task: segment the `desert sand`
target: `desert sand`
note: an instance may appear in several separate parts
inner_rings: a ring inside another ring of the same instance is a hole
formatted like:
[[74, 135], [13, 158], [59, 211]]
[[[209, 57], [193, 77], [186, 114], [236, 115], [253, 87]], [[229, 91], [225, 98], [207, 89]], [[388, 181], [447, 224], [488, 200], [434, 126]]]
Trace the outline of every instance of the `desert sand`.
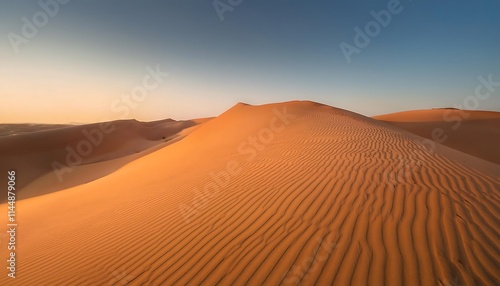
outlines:
[[71, 126], [73, 125], [50, 124], [37, 124], [24, 123], [20, 124], [0, 124], [0, 136], [6, 136], [17, 135], [35, 132], [46, 130], [52, 130]]
[[[64, 189], [89, 182], [112, 172], [129, 162], [141, 157], [150, 152], [174, 142], [186, 135], [188, 130], [197, 125], [197, 121], [175, 121], [171, 119], [153, 122], [140, 122], [133, 120], [127, 120], [75, 126], [45, 125], [4, 125], [5, 130], [12, 126], [15, 131], [14, 135], [0, 137], [0, 173], [6, 173], [8, 169], [18, 170], [21, 174], [17, 179], [18, 187], [24, 189], [19, 194], [18, 199], [22, 199]], [[30, 184], [37, 179], [37, 184]], [[1, 178], [0, 182], [4, 182], [5, 178]], [[66, 172], [66, 167], [72, 170]], [[1, 202], [6, 202], [3, 196]], [[56, 170], [60, 170], [58, 176]]]
[[[21, 153], [7, 160], [11, 164], [19, 161], [18, 178], [31, 178], [19, 192], [30, 191], [18, 204], [18, 278], [12, 280], [7, 277], [5, 267], [0, 278], [0, 285], [495, 285], [500, 282], [500, 165], [473, 156], [439, 144], [432, 148], [423, 143], [423, 138], [392, 125], [351, 112], [311, 102], [294, 101], [260, 106], [239, 104], [214, 119], [201, 122], [194, 129], [174, 128], [171, 134], [181, 134], [179, 138], [144, 155], [127, 161], [87, 182], [54, 192], [47, 192], [45, 175], [32, 174], [38, 166], [17, 158], [39, 158], [36, 154], [43, 153], [45, 165], [64, 152], [65, 146], [46, 133], [32, 133], [37, 145], [21, 143], [1, 147]], [[86, 161], [83, 177], [94, 172], [93, 164], [111, 162], [131, 155], [144, 142], [124, 131], [123, 135], [109, 135], [106, 144]], [[69, 141], [73, 130], [57, 129], [59, 137]], [[6, 248], [1, 247], [0, 256], [7, 257]], [[3, 203], [1, 216], [7, 207]], [[160, 133], [150, 138], [157, 140]]]
[[458, 150], [500, 165], [500, 122], [500, 112], [476, 111], [449, 109], [434, 109], [432, 110], [419, 110], [402, 112], [391, 114], [376, 116], [374, 118], [394, 125], [413, 133], [426, 138], [431, 139], [435, 137], [439, 143]]

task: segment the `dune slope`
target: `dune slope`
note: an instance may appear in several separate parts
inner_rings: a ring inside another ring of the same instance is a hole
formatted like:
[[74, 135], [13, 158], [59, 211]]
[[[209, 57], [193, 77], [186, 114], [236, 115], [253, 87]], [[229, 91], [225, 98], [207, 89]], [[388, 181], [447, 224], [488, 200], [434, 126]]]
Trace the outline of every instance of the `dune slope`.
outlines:
[[[8, 170], [16, 170], [20, 175], [17, 180], [19, 199], [22, 199], [55, 191], [91, 181], [108, 174], [125, 164], [142, 156], [156, 146], [164, 146], [171, 140], [175, 139], [182, 130], [194, 126], [196, 122], [186, 121], [176, 121], [169, 119], [155, 122], [140, 122], [133, 120], [127, 120], [75, 126], [61, 127], [50, 130], [33, 131], [13, 136], [0, 137], [0, 172], [5, 175]], [[0, 177], [0, 183], [5, 183], [6, 178]], [[33, 183], [41, 178], [42, 182]], [[4, 195], [1, 201], [5, 201]]]
[[17, 135], [35, 132], [46, 130], [52, 130], [71, 126], [73, 125], [50, 124], [37, 124], [24, 123], [20, 124], [0, 124], [0, 136], [8, 136]]
[[[500, 217], [500, 166], [473, 157], [440, 145], [429, 151], [419, 137], [378, 121], [346, 111], [310, 102], [291, 102], [261, 106], [238, 105], [195, 130], [184, 139], [134, 161], [114, 173], [92, 182], [62, 191], [19, 201], [18, 206], [19, 233], [18, 278], [14, 281], [7, 280], [5, 273], [0, 276], [0, 285], [11, 285], [350, 285], [497, 285], [500, 281], [499, 221]], [[0, 254], [7, 255], [3, 247]]]
[[374, 118], [391, 124], [425, 138], [431, 139], [438, 143], [491, 162], [500, 164], [500, 122], [500, 112], [470, 111], [450, 109], [434, 109], [432, 110], [421, 110], [402, 112], [378, 116]]

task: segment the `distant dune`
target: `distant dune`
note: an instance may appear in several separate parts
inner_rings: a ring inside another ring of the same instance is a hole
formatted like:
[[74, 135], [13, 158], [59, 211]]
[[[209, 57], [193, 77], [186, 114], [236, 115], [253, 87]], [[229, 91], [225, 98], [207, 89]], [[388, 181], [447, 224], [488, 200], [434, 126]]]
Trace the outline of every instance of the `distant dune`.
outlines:
[[[423, 138], [391, 125], [347, 111], [311, 102], [296, 101], [262, 106], [237, 105], [218, 117], [207, 121], [186, 133], [184, 137], [132, 161], [101, 178], [57, 192], [35, 196], [18, 202], [19, 271], [17, 280], [8, 280], [4, 269], [0, 278], [0, 285], [497, 285], [500, 281], [500, 166], [441, 145], [430, 150], [423, 142]], [[90, 164], [132, 154], [149, 140], [160, 140], [163, 133], [142, 133], [136, 122], [121, 122], [123, 133], [86, 161]], [[4, 144], [1, 150], [46, 150], [46, 162], [62, 156], [65, 147], [80, 131], [62, 130], [61, 144], [55, 145], [54, 136], [49, 133], [32, 134], [38, 145]], [[41, 183], [39, 177], [30, 184], [35, 188]], [[182, 126], [171, 131], [169, 137], [187, 126]], [[0, 248], [1, 257], [7, 257], [6, 248]], [[19, 162], [14, 155], [9, 162]]]
[[[25, 198], [67, 188], [73, 186], [88, 182], [108, 174], [129, 162], [138, 158], [153, 150], [155, 146], [164, 146], [170, 143], [165, 143], [177, 137], [182, 130], [197, 125], [191, 121], [176, 121], [169, 119], [155, 122], [140, 122], [133, 120], [127, 120], [75, 126], [61, 126], [53, 128], [44, 125], [37, 131], [34, 126], [15, 136], [0, 137], [0, 173], [6, 173], [8, 169], [15, 169], [20, 175], [17, 182], [22, 191], [19, 192], [19, 198]], [[40, 179], [37, 184], [30, 186], [36, 179]], [[5, 178], [1, 177], [0, 182], [4, 182]], [[60, 170], [58, 175], [55, 169]], [[14, 130], [19, 130], [18, 125]], [[6, 199], [2, 197], [2, 203]]]
[[0, 136], [7, 136], [24, 134], [28, 133], [41, 131], [48, 130], [52, 130], [71, 126], [72, 125], [49, 124], [34, 124], [26, 123], [24, 124], [0, 124]]
[[425, 138], [431, 139], [435, 137], [437, 142], [463, 152], [500, 165], [500, 112], [474, 111], [466, 111], [454, 109], [434, 109], [432, 110], [421, 110], [402, 112], [378, 116], [374, 116], [375, 119], [389, 123]]

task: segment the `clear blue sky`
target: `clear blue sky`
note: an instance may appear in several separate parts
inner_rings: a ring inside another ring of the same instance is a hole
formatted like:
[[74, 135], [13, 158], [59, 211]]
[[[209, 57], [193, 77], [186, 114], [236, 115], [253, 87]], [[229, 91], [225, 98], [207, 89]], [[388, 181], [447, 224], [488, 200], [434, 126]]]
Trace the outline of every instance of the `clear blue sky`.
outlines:
[[[170, 75], [126, 116], [142, 120], [154, 120], [168, 117], [182, 119], [217, 115], [240, 101], [254, 104], [301, 99], [313, 100], [353, 111], [369, 116], [405, 110], [452, 106], [462, 103], [467, 96], [473, 96], [480, 75], [493, 75], [493, 79], [500, 82], [500, 1], [438, 1], [400, 0], [400, 13], [391, 15], [391, 21], [348, 63], [339, 46], [343, 42], [354, 46], [355, 26], [365, 30], [365, 25], [374, 19], [370, 12], [387, 9], [389, 1], [295, 1], [244, 1], [224, 13], [222, 22], [211, 1], [178, 0], [174, 1], [74, 0], [59, 5], [59, 11], [26, 43], [17, 44], [18, 54], [12, 46], [12, 33], [22, 37], [23, 17], [31, 21], [36, 13], [43, 10], [37, 1], [4, 0], [0, 4], [0, 76], [0, 122], [89, 122], [117, 118], [119, 114], [111, 112], [110, 104], [117, 98], [132, 91], [147, 73], [145, 67], [158, 65]], [[500, 86], [489, 99], [481, 101], [478, 109], [500, 111]]]

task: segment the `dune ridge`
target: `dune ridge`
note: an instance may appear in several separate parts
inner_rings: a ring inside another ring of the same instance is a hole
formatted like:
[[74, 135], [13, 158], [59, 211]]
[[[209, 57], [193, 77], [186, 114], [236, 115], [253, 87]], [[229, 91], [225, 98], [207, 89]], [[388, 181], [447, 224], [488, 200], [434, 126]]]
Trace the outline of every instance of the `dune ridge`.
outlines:
[[7, 124], [3, 123], [5, 124], [0, 124], [0, 137], [5, 136], [10, 136], [23, 134], [42, 131], [45, 130], [51, 130], [68, 127], [73, 126], [68, 124], [41, 124], [29, 123], [11, 124]]
[[460, 110], [456, 109], [435, 109], [431, 110], [420, 110], [400, 112], [396, 113], [377, 116], [372, 118], [386, 122], [405, 130], [449, 147], [482, 159], [498, 164], [500, 164], [500, 129], [500, 112]]
[[[22, 134], [0, 137], [0, 172], [5, 173], [9, 170], [16, 170], [20, 175], [17, 182], [19, 199], [27, 198], [37, 194], [42, 194], [41, 189], [48, 193], [88, 182], [108, 174], [122, 166], [146, 154], [175, 141], [184, 136], [180, 133], [198, 124], [193, 121], [175, 121], [171, 119], [152, 122], [139, 122], [135, 120], [123, 120], [75, 126], [43, 127], [38, 131], [32, 130]], [[29, 186], [38, 179], [46, 183]], [[6, 178], [0, 177], [0, 183], [4, 183]], [[54, 170], [59, 170], [59, 177]]]
[[[290, 102], [260, 106], [238, 105], [197, 128], [183, 139], [128, 163], [119, 170], [92, 182], [62, 191], [22, 200], [18, 203], [20, 221], [19, 278], [12, 285], [383, 285], [496, 285], [500, 282], [499, 220], [500, 216], [500, 166], [470, 156], [441, 145], [430, 151], [420, 137], [403, 131], [396, 127], [347, 111], [311, 102]], [[13, 283], [1, 275], [0, 284]], [[53, 219], [55, 212], [62, 219]], [[228, 162], [236, 162], [229, 169]]]

